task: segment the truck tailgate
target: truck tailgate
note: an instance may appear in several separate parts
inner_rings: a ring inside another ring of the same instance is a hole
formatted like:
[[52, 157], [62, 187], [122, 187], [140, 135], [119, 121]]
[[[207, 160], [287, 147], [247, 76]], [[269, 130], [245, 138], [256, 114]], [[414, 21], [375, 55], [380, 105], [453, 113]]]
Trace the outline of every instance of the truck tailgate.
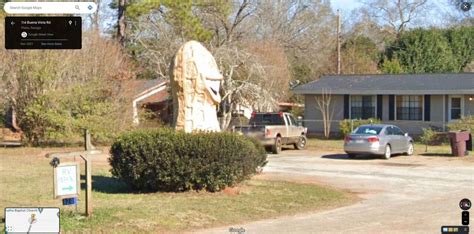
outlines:
[[247, 126], [236, 126], [234, 127], [234, 131], [239, 132], [241, 132], [243, 135], [256, 138], [260, 138], [264, 137], [265, 133], [265, 126], [255, 126], [249, 125]]

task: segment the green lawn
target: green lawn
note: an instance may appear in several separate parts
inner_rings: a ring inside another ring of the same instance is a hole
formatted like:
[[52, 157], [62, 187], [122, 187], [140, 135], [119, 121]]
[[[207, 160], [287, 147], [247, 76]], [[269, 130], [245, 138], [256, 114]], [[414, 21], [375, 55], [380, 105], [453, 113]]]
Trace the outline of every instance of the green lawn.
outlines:
[[326, 139], [316, 138], [309, 138], [307, 142], [306, 150], [323, 151], [342, 151], [343, 149], [343, 144], [344, 144], [343, 140]]
[[[327, 209], [352, 203], [356, 200], [353, 196], [345, 192], [312, 184], [301, 184], [286, 182], [255, 179], [245, 182], [238, 187], [217, 193], [199, 192], [171, 193], [153, 193], [143, 194], [131, 192], [122, 182], [111, 177], [108, 164], [105, 157], [98, 157], [93, 164], [93, 188], [94, 213], [92, 219], [74, 213], [74, 208], [62, 206], [60, 200], [53, 199], [53, 187], [52, 182], [53, 170], [48, 164], [50, 160], [42, 156], [52, 149], [26, 148], [14, 148], [0, 150], [0, 208], [3, 212], [3, 207], [53, 206], [61, 208], [61, 228], [63, 232], [85, 231], [104, 232], [115, 230], [122, 232], [138, 232], [181, 231], [223, 225], [228, 225], [278, 216], [316, 210]], [[84, 190], [80, 196], [79, 212], [84, 213]], [[84, 172], [84, 164], [80, 169]], [[2, 220], [4, 214], [0, 212]], [[4, 223], [0, 223], [3, 230]]]

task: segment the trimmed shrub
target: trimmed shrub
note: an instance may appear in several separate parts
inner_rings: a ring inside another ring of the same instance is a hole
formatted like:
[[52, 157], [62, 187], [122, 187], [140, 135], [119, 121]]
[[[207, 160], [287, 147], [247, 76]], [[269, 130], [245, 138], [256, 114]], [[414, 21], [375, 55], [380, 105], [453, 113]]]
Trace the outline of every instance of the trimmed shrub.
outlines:
[[[340, 132], [340, 136], [343, 137], [351, 133], [351, 120], [349, 119], [345, 119], [339, 122]], [[353, 120], [353, 129], [356, 129], [358, 126], [371, 123], [376, 124], [380, 123], [380, 120], [375, 118], [370, 118], [368, 119], [357, 119]]]
[[429, 145], [433, 143], [431, 142], [434, 142], [437, 136], [437, 132], [429, 128], [423, 128], [422, 131], [423, 132], [419, 139], [422, 144]]
[[447, 125], [449, 131], [459, 131], [464, 130], [472, 132], [474, 132], [474, 116], [470, 115], [471, 116], [465, 116], [458, 120], [452, 122]]
[[111, 147], [111, 157], [109, 161], [112, 167], [111, 171], [114, 176], [122, 179], [134, 189], [142, 191], [176, 191], [199, 190], [218, 191], [247, 179], [266, 164], [266, 153], [264, 147], [255, 140], [232, 133], [195, 133], [191, 134], [167, 128], [155, 129], [136, 130], [121, 135]]

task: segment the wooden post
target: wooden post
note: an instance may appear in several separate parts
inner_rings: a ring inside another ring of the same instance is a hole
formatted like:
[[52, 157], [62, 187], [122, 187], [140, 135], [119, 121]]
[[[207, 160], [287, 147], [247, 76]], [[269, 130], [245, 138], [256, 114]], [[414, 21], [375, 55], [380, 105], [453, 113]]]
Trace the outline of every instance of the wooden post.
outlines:
[[95, 155], [102, 154], [102, 150], [96, 150], [95, 148], [91, 143], [90, 134], [87, 128], [84, 132], [84, 145], [85, 151], [71, 152], [59, 153], [55, 153], [47, 154], [46, 157], [51, 158], [57, 157], [58, 158], [62, 158], [79, 156], [83, 159], [85, 163], [86, 187], [86, 194], [85, 202], [86, 212], [86, 216], [91, 217], [93, 212], [92, 197], [92, 160], [91, 155]]
[[88, 129], [85, 129], [84, 132], [84, 145], [85, 151], [90, 151], [95, 149], [96, 148], [92, 145], [91, 140], [90, 133]]
[[[86, 168], [86, 198], [85, 203], [86, 201], [86, 214], [88, 217], [92, 216], [92, 172], [92, 160], [90, 160], [90, 156], [87, 152], [85, 157], [81, 156], [84, 159]], [[84, 143], [85, 151], [88, 152], [94, 149], [94, 148], [91, 142], [89, 130], [85, 128], [84, 133]]]
[[92, 162], [89, 158], [89, 155], [86, 155], [85, 161], [86, 171], [86, 201], [85, 199], [86, 205], [86, 214], [88, 217], [92, 216], [92, 172], [91, 174], [92, 168]]

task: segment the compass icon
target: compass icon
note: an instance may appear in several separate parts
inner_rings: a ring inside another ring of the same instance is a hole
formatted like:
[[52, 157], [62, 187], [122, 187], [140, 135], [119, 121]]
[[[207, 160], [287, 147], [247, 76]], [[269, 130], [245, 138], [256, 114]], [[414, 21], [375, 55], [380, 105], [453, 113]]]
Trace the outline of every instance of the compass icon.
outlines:
[[469, 210], [471, 208], [471, 204], [472, 205], [470, 200], [466, 198], [465, 198], [461, 200], [459, 204], [460, 208], [463, 210]]
[[470, 10], [472, 5], [472, 2], [464, 1], [462, 2], [461, 2], [460, 6], [461, 10], [466, 12]]

